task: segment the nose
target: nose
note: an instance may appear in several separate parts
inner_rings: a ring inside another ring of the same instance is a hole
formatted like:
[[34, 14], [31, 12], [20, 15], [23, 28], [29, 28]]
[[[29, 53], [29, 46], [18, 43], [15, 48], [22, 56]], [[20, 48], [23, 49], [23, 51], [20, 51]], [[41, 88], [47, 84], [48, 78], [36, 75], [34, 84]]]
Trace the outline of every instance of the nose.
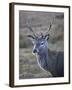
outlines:
[[36, 53], [38, 51], [35, 49], [33, 49], [33, 53]]

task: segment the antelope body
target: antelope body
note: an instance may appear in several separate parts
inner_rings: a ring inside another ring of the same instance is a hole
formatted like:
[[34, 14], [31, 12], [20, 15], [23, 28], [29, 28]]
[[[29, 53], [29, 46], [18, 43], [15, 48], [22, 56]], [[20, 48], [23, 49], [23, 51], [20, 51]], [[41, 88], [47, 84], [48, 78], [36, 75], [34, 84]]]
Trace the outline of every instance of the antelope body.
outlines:
[[[49, 50], [48, 45], [49, 34], [43, 35], [42, 33], [40, 36], [36, 36], [32, 30], [31, 27], [29, 28], [33, 33], [33, 35], [28, 35], [29, 39], [30, 37], [34, 45], [33, 52], [34, 53], [36, 53], [37, 61], [41, 69], [45, 70], [46, 71], [50, 71], [54, 77], [63, 77], [64, 75], [64, 52], [58, 52]], [[49, 30], [51, 28], [51, 24], [50, 26]]]

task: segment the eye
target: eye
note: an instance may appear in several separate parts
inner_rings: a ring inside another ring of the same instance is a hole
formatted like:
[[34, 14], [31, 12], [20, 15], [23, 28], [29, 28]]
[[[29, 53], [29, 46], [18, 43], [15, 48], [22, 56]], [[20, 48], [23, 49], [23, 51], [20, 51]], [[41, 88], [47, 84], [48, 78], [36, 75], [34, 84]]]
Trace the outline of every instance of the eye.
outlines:
[[45, 44], [43, 43], [45, 42], [41, 42], [41, 45]]

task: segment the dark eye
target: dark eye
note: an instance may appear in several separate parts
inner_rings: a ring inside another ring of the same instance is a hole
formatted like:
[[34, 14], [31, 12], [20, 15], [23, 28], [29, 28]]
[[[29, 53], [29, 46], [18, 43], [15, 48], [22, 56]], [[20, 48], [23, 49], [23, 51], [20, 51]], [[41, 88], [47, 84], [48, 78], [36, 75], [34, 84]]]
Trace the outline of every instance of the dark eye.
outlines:
[[45, 43], [41, 42], [41, 46], [42, 45]]

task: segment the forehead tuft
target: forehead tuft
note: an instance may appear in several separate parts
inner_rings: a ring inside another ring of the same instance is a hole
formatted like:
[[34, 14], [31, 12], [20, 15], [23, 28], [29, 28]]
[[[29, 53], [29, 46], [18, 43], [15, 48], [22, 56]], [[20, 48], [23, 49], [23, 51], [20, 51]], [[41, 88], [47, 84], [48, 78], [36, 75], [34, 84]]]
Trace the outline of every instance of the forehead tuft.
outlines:
[[46, 40], [45, 39], [41, 37], [38, 37], [36, 41], [39, 42]]

